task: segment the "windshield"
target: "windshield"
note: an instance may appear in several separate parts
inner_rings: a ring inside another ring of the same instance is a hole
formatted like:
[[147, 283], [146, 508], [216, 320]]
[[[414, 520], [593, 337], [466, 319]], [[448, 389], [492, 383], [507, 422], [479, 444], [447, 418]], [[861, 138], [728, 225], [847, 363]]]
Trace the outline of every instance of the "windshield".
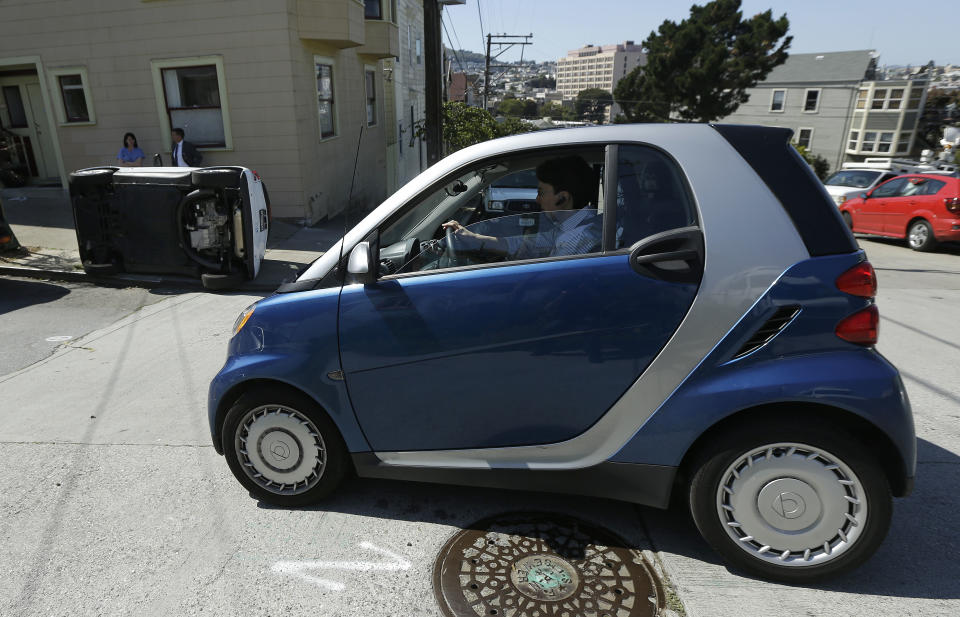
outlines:
[[522, 188], [537, 189], [538, 185], [535, 170], [531, 169], [520, 172], [507, 175], [493, 182], [492, 186], [498, 188]]
[[846, 170], [835, 173], [825, 181], [825, 185], [832, 186], [843, 186], [857, 188], [867, 188], [874, 182], [881, 172], [877, 171], [861, 170]]

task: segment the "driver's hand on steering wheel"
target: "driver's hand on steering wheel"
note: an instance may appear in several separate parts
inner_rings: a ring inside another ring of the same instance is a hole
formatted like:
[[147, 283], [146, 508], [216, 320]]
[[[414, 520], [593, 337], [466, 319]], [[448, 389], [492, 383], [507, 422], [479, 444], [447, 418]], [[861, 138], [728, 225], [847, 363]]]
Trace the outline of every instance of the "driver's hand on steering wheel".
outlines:
[[451, 220], [447, 222], [442, 224], [441, 226], [445, 231], [449, 229], [452, 233], [465, 235], [468, 236], [474, 236], [478, 235], [469, 230], [465, 227], [455, 220]]

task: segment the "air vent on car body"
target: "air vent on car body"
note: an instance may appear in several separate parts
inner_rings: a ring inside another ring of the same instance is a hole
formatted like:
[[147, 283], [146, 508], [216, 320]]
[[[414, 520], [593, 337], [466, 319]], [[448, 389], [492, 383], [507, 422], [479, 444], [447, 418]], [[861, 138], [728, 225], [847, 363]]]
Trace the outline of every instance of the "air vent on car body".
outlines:
[[795, 305], [780, 307], [750, 338], [741, 348], [734, 357], [733, 359], [740, 358], [760, 348], [777, 335], [800, 311], [800, 307]]

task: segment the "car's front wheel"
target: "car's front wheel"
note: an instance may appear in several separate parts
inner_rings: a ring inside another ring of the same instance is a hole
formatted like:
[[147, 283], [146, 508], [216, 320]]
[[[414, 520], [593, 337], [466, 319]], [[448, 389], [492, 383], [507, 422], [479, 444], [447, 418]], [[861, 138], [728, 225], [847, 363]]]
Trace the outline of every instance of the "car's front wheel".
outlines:
[[853, 223], [852, 216], [848, 211], [843, 211], [841, 214], [844, 221], [848, 229], [853, 230]]
[[791, 583], [809, 582], [850, 570], [869, 558], [887, 535], [892, 511], [891, 491], [883, 471], [872, 456], [854, 441], [795, 423], [788, 426], [753, 427], [726, 435], [726, 439], [704, 455], [690, 485], [690, 508], [697, 526], [706, 541], [733, 565], [764, 578]]
[[293, 506], [315, 503], [333, 491], [340, 483], [347, 467], [346, 448], [335, 425], [316, 403], [300, 393], [277, 387], [253, 389], [241, 396], [226, 414], [222, 434], [223, 450], [232, 472], [254, 497], [276, 505]]

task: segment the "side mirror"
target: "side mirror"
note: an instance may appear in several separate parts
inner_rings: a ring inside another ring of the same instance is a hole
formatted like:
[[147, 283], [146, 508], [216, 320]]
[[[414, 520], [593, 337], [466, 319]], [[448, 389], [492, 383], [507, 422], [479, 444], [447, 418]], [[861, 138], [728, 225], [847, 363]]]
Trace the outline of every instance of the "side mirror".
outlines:
[[368, 241], [363, 241], [356, 244], [349, 256], [347, 266], [347, 272], [349, 276], [348, 282], [370, 284], [376, 281], [378, 272], [373, 266], [376, 261], [373, 256], [374, 244]]
[[860, 198], [864, 200], [868, 199], [868, 193], [866, 192], [861, 192], [859, 196], [860, 196]]

